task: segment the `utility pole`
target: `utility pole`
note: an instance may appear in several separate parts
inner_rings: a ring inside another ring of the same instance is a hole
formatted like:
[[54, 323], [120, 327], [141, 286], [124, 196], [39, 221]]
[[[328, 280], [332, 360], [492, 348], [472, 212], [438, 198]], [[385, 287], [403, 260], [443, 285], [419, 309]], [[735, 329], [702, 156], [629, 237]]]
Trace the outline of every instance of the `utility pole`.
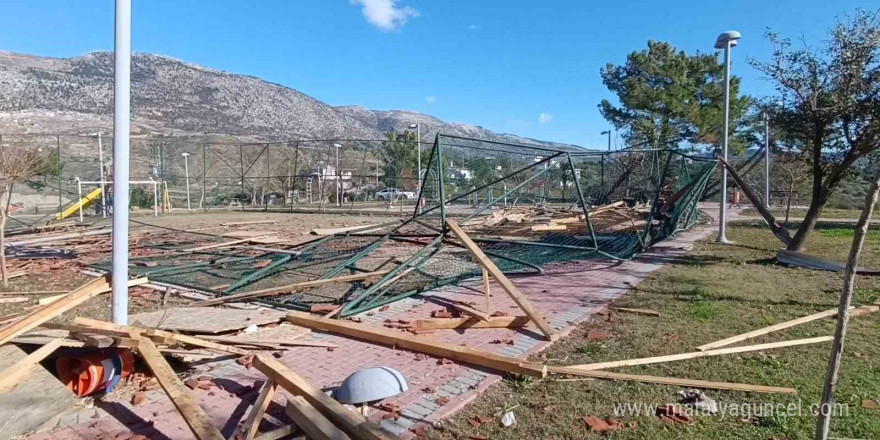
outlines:
[[607, 146], [607, 150], [610, 151], [611, 151], [611, 130], [605, 130], [607, 131], [603, 131], [599, 134], [606, 135], [606, 133], [608, 137]]
[[113, 147], [114, 187], [112, 233], [112, 302], [111, 307], [113, 324], [128, 325], [128, 267], [129, 245], [129, 177], [130, 119], [131, 37], [131, 0], [115, 0], [114, 91], [114, 124]]

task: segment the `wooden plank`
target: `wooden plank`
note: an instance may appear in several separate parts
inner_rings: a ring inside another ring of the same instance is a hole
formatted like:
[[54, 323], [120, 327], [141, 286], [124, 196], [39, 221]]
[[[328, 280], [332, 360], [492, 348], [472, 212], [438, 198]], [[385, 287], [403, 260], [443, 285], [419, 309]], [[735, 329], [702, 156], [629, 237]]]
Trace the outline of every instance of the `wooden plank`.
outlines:
[[245, 434], [245, 440], [253, 440], [258, 432], [259, 425], [264, 415], [276, 392], [277, 385], [272, 379], [268, 379], [265, 383], [253, 405], [251, 410], [245, 422], [242, 426], [242, 430]]
[[273, 224], [277, 222], [277, 220], [258, 220], [254, 221], [249, 221], [231, 222], [221, 223], [221, 226], [227, 227], [232, 226], [252, 225], [257, 224]]
[[262, 325], [276, 323], [283, 319], [285, 313], [272, 310], [247, 310], [224, 308], [208, 308], [173, 307], [152, 312], [134, 314], [129, 317], [129, 321], [133, 327], [153, 328], [171, 331], [204, 334], [216, 334], [243, 329], [252, 325]]
[[356, 440], [391, 440], [391, 436], [387, 434], [375, 423], [368, 420], [363, 416], [348, 409], [342, 404], [332, 398], [293, 371], [276, 360], [262, 355], [255, 355], [253, 366], [293, 395], [304, 397], [312, 406], [339, 428]]
[[[5, 415], [0, 418], [0, 439], [4, 440], [17, 438], [21, 435], [32, 432], [48, 421], [69, 410], [79, 403], [79, 399], [45, 368], [40, 367], [33, 370], [21, 379], [17, 386], [7, 391], [0, 393], [0, 414]], [[0, 347], [0, 370], [5, 370], [26, 358], [26, 352], [12, 344]]]
[[318, 318], [306, 313], [292, 312], [286, 317], [290, 322], [305, 327], [339, 334], [376, 343], [420, 352], [471, 364], [482, 366], [495, 370], [526, 375], [540, 378], [545, 376], [546, 370], [543, 365], [518, 359], [502, 356], [487, 352], [475, 350], [465, 346], [431, 341], [424, 338], [389, 329], [369, 327], [347, 321]]
[[674, 361], [729, 354], [758, 351], [772, 349], [797, 346], [831, 341], [834, 337], [828, 336], [818, 337], [746, 346], [684, 353], [662, 356], [615, 361], [569, 366], [568, 368], [583, 370], [597, 370], [620, 367], [670, 362]]
[[321, 279], [303, 282], [282, 286], [224, 296], [200, 302], [193, 304], [194, 307], [203, 307], [217, 305], [224, 303], [264, 297], [287, 293], [333, 284], [360, 281], [382, 276], [389, 272], [386, 270], [372, 272], [353, 274], [327, 279]]
[[484, 328], [521, 328], [527, 325], [530, 320], [527, 316], [514, 316], [512, 317], [490, 317], [488, 321], [484, 321], [472, 318], [428, 319], [416, 320], [412, 322], [414, 331], [425, 331], [445, 329], [464, 329], [473, 328], [477, 329]]
[[305, 436], [301, 436], [293, 437], [302, 431], [293, 425], [288, 425], [263, 434], [255, 438], [254, 440], [284, 440], [288, 439], [295, 440], [307, 440]]
[[62, 345], [64, 338], [58, 338], [44, 345], [17, 363], [0, 371], [0, 391], [4, 391], [14, 386], [20, 382], [22, 378], [26, 376], [37, 368], [41, 368], [39, 363], [54, 352], [58, 348]]
[[62, 294], [58, 295], [54, 295], [49, 297], [39, 299], [37, 304], [42, 306], [45, 305], [50, 304], [64, 297], [67, 294]]
[[659, 317], [661, 314], [657, 311], [649, 309], [634, 308], [622, 307], [609, 307], [609, 309], [619, 312], [624, 313], [628, 313], [641, 315], [648, 316]]
[[128, 332], [144, 333], [152, 337], [168, 338], [177, 342], [192, 346], [245, 356], [252, 354], [250, 351], [237, 348], [190, 336], [154, 329], [144, 329], [133, 327], [119, 325], [83, 317], [77, 317], [73, 320], [75, 324], [85, 326], [93, 329], [96, 333], [125, 331]]
[[530, 231], [534, 232], [553, 231], [563, 231], [567, 229], [567, 226], [564, 224], [551, 224], [547, 225], [538, 225], [530, 227]]
[[29, 302], [31, 298], [25, 297], [0, 297], [0, 304], [12, 304], [25, 302]]
[[100, 277], [92, 280], [68, 294], [63, 298], [51, 304], [47, 305], [19, 318], [1, 329], [0, 330], [0, 345], [4, 344], [27, 331], [32, 329], [75, 307], [93, 297], [110, 290], [110, 286], [106, 278]]
[[600, 370], [584, 370], [565, 367], [554, 367], [550, 366], [547, 371], [557, 374], [565, 374], [612, 380], [621, 380], [695, 388], [765, 393], [798, 394], [797, 390], [791, 388], [720, 382], [652, 376], [618, 373]]
[[532, 306], [526, 297], [516, 287], [455, 222], [450, 220], [447, 223], [451, 231], [474, 256], [477, 260], [499, 283], [502, 287], [514, 301], [536, 325], [545, 336], [551, 340], [555, 340], [552, 330], [543, 316], [536, 310]]
[[[225, 438], [217, 428], [211, 426], [209, 417], [199, 405], [197, 399], [193, 396], [161, 354], [158, 349], [149, 338], [141, 338], [138, 344], [138, 351], [178, 411], [182, 416], [196, 438], [200, 440], [225, 440]], [[132, 332], [132, 338], [136, 340], [142, 336], [136, 332]]]
[[291, 399], [289, 399], [286, 408], [286, 412], [291, 419], [298, 427], [302, 429], [310, 440], [348, 440], [349, 438], [345, 433], [334, 425], [311, 405], [301, 396], [295, 396]]
[[805, 323], [824, 318], [837, 315], [838, 310], [836, 308], [821, 312], [762, 328], [738, 335], [732, 336], [728, 338], [699, 346], [696, 350], [707, 350], [725, 346], [759, 336]]
[[251, 345], [258, 346], [262, 345], [277, 346], [287, 346], [296, 347], [300, 346], [307, 347], [338, 348], [339, 346], [335, 344], [323, 342], [311, 341], [268, 340], [262, 339], [257, 340], [234, 337], [206, 335], [199, 338], [225, 343]]
[[[347, 227], [335, 228], [320, 228], [311, 230], [309, 234], [322, 236], [333, 235], [363, 229], [360, 233], [367, 233], [374, 230], [368, 228], [375, 227], [379, 227], [384, 224], [371, 224], [369, 225], [364, 225]], [[357, 233], [353, 234], [356, 235]]]
[[185, 251], [192, 252], [201, 251], [235, 245], [249, 242], [260, 239], [266, 238], [271, 236], [271, 234], [258, 237], [250, 237], [242, 239], [208, 245], [187, 249]]
[[483, 312], [475, 308], [468, 305], [438, 297], [433, 297], [432, 299], [444, 305], [450, 306], [463, 313], [471, 316], [480, 320], [488, 322], [490, 317], [488, 313]]

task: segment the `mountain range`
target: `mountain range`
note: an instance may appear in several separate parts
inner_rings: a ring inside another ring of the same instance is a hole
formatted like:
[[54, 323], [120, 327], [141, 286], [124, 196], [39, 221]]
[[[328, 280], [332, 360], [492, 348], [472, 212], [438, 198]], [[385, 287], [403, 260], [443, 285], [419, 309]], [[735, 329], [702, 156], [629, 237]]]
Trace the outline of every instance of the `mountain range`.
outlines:
[[[224, 72], [157, 55], [136, 53], [132, 57], [132, 135], [212, 136], [221, 135], [256, 141], [347, 138], [360, 139], [383, 139], [389, 131], [403, 131], [413, 124], [421, 124], [422, 141], [431, 141], [437, 132], [468, 137], [565, 148], [578, 148], [572, 145], [541, 141], [493, 131], [474, 125], [447, 122], [426, 114], [402, 110], [373, 110], [358, 106], [332, 106], [297, 90], [250, 76]], [[35, 133], [80, 134], [112, 130], [114, 55], [110, 52], [95, 52], [73, 58], [53, 58], [0, 51], [0, 133]]]

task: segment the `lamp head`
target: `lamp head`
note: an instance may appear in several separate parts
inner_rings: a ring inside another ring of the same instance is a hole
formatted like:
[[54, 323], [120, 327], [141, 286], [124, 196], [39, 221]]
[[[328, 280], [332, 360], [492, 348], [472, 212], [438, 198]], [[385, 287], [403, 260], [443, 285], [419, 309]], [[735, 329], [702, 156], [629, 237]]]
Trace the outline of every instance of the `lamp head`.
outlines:
[[737, 31], [730, 30], [722, 33], [717, 37], [714, 48], [717, 49], [725, 49], [727, 46], [728, 41], [731, 47], [735, 47], [738, 43], [736, 41], [742, 38], [741, 34]]
[[603, 131], [599, 134], [603, 135], [610, 134], [610, 130], [605, 130], [607, 131]]
[[413, 129], [418, 128], [418, 124], [410, 124], [409, 127], [411, 129]]
[[191, 154], [185, 152], [183, 153], [182, 154], [183, 157], [187, 157]]

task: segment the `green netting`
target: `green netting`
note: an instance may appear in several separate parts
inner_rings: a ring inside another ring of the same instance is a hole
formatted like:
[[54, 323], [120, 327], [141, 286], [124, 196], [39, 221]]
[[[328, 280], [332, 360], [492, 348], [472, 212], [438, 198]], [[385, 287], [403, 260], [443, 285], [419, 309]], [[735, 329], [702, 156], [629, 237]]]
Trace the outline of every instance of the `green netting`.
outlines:
[[410, 218], [320, 239], [297, 247], [294, 254], [250, 251], [182, 254], [174, 258], [132, 259], [132, 272], [159, 281], [222, 294], [246, 292], [362, 272], [387, 271], [381, 278], [361, 283], [338, 283], [264, 300], [276, 306], [305, 309], [316, 303], [346, 304], [342, 316], [365, 311], [426, 290], [480, 276], [481, 268], [448, 227], [448, 220], [456, 221], [504, 273], [540, 273], [553, 262], [587, 266], [597, 259], [629, 259], [655, 243], [692, 226], [698, 219], [697, 203], [716, 165], [714, 160], [690, 157], [673, 150], [626, 150], [611, 152], [567, 151], [450, 136], [438, 135], [425, 163], [420, 200]]

